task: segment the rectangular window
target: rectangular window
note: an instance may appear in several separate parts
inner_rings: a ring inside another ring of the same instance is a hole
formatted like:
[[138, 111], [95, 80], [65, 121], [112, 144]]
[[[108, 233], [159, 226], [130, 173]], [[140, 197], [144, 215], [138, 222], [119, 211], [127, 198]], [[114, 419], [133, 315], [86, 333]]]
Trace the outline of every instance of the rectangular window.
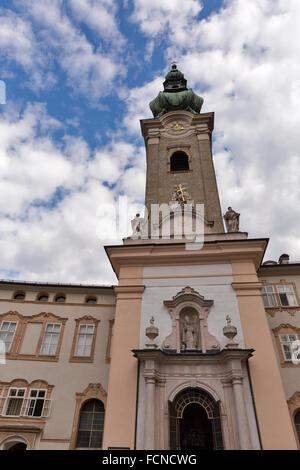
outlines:
[[279, 293], [280, 302], [282, 306], [297, 306], [296, 296], [295, 295], [294, 290], [292, 285], [278, 285], [277, 287], [278, 295]]
[[3, 341], [5, 346], [5, 351], [7, 354], [10, 350], [17, 325], [17, 322], [5, 321], [3, 321], [0, 330], [0, 341]]
[[262, 286], [262, 295], [265, 308], [266, 307], [274, 307], [278, 306], [287, 307], [296, 306], [298, 305], [296, 297], [293, 286], [290, 284], [283, 284], [279, 285], [276, 285], [276, 291], [274, 286]]
[[61, 328], [61, 324], [48, 323], [46, 327], [41, 347], [40, 354], [43, 355], [55, 356], [56, 354], [57, 347]]
[[45, 402], [46, 394], [46, 390], [38, 389], [32, 389], [31, 388], [29, 397], [27, 402], [27, 406], [25, 414], [28, 416], [35, 416], [39, 417], [43, 415], [43, 413]]
[[89, 357], [91, 354], [92, 344], [94, 332], [94, 325], [88, 324], [81, 324], [79, 327], [75, 350], [75, 356], [85, 357]]
[[20, 416], [21, 414], [23, 402], [25, 397], [25, 393], [26, 389], [24, 388], [10, 388], [6, 402], [6, 406], [5, 415], [10, 416]]
[[292, 359], [292, 354], [293, 350], [292, 347], [292, 343], [298, 339], [296, 334], [281, 334], [279, 335], [283, 353], [284, 357], [286, 361], [291, 361]]
[[263, 286], [262, 289], [262, 294], [263, 300], [265, 307], [272, 307], [277, 305], [275, 292], [273, 286]]

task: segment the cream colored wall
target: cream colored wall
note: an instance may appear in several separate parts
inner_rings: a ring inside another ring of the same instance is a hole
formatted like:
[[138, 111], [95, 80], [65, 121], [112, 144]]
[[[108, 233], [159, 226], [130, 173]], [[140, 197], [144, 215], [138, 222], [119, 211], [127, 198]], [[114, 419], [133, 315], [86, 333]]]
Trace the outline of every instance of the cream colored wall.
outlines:
[[[43, 439], [70, 439], [74, 415], [76, 392], [81, 393], [91, 383], [100, 383], [107, 392], [108, 382], [109, 364], [105, 363], [107, 345], [109, 330], [109, 322], [114, 316], [115, 306], [101, 306], [94, 304], [82, 304], [86, 293], [91, 294], [88, 290], [84, 293], [67, 293], [67, 301], [77, 302], [78, 306], [61, 303], [52, 304], [47, 302], [39, 303], [30, 303], [14, 301], [0, 301], [0, 314], [10, 311], [17, 311], [23, 315], [35, 315], [41, 312], [49, 312], [64, 318], [68, 318], [66, 323], [58, 362], [18, 360], [7, 360], [5, 365], [1, 365], [1, 382], [9, 382], [17, 378], [25, 379], [29, 382], [39, 379], [46, 380], [49, 384], [54, 386], [51, 397], [52, 401], [52, 409], [50, 417], [46, 419], [46, 424], [39, 449], [56, 449], [68, 448], [69, 444], [60, 442], [43, 442]], [[93, 363], [75, 363], [69, 362], [75, 327], [75, 320], [85, 315], [89, 315], [99, 320], [95, 348]], [[115, 295], [97, 294], [98, 301], [104, 304], [115, 305]], [[26, 292], [26, 300], [36, 297], [37, 292], [44, 291], [50, 292], [43, 287], [38, 291]], [[13, 292], [3, 291], [0, 294], [2, 298], [8, 294], [10, 299]], [[31, 342], [37, 344], [38, 336], [31, 338]], [[0, 417], [0, 421], [4, 425], [5, 418]], [[60, 289], [56, 292], [65, 292]]]
[[37, 345], [37, 341], [33, 341], [34, 337], [36, 339], [40, 337], [42, 327], [42, 323], [28, 323], [26, 327], [26, 328], [20, 351], [21, 354], [35, 354]]
[[[291, 398], [296, 391], [300, 391], [300, 365], [297, 367], [280, 367], [280, 371], [287, 400]], [[275, 312], [274, 317], [267, 313], [267, 319], [271, 330], [282, 324], [289, 324], [298, 328], [300, 328], [300, 305], [299, 307], [299, 311], [292, 315], [286, 310], [279, 310]], [[270, 283], [278, 283], [282, 278], [287, 282], [295, 283], [298, 295], [300, 298], [300, 276], [295, 276], [280, 275], [278, 276], [261, 276], [259, 280], [265, 280]], [[278, 348], [272, 331], [272, 337], [278, 363], [280, 364], [280, 360], [278, 352]]]

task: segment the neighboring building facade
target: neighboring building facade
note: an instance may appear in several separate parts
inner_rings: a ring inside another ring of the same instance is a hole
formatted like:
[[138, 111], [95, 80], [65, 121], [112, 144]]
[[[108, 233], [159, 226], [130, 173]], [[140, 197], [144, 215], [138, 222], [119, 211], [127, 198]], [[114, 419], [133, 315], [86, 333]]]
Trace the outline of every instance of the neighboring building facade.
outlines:
[[[293, 343], [300, 340], [300, 263], [290, 263], [288, 255], [284, 254], [279, 259], [278, 263], [271, 261], [265, 262], [259, 269], [258, 273], [262, 286], [263, 299], [272, 336], [276, 356], [279, 366], [282, 380], [298, 448], [300, 449], [300, 360], [298, 364], [292, 361]], [[297, 351], [300, 352], [300, 341], [297, 347]]]
[[[133, 234], [120, 245], [105, 248], [118, 279], [115, 287], [54, 284], [6, 281], [0, 281], [0, 339], [6, 350], [6, 364], [0, 364], [0, 449], [213, 449], [298, 449], [300, 436], [300, 365], [297, 361], [296, 342], [300, 337], [300, 265], [288, 262], [287, 255], [282, 255], [279, 263], [261, 262], [269, 239], [249, 239], [247, 233], [239, 232], [239, 215], [230, 208], [224, 217], [227, 229], [225, 234], [212, 158], [211, 139], [214, 117], [213, 113], [199, 114], [203, 100], [187, 87], [183, 74], [174, 65], [164, 81], [164, 89], [150, 105], [155, 118], [141, 121], [147, 157], [146, 204], [149, 216], [132, 220]], [[178, 236], [183, 214], [188, 214], [190, 223], [183, 237]], [[157, 219], [154, 213], [155, 204], [165, 204]], [[202, 223], [204, 237], [197, 231]]]
[[29, 449], [72, 449], [76, 447], [101, 446], [104, 417], [104, 410], [98, 412], [99, 425], [94, 436], [89, 431], [78, 432], [80, 410], [85, 402], [90, 399], [99, 401], [105, 410], [110, 357], [110, 345], [115, 307], [115, 295], [112, 287], [62, 285], [8, 282], [0, 281], [0, 336], [7, 346], [6, 364], [0, 364], [0, 450], [22, 445]]

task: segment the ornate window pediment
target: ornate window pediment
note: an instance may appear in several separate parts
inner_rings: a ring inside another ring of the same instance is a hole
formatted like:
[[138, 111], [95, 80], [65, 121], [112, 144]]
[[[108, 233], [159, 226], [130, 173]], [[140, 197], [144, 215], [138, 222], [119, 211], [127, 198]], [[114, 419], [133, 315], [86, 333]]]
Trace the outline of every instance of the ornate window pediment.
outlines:
[[170, 300], [165, 300], [163, 304], [167, 307], [172, 320], [172, 333], [163, 341], [163, 349], [168, 350], [175, 350], [179, 353], [185, 351], [199, 351], [204, 352], [220, 349], [220, 345], [216, 338], [209, 333], [207, 323], [207, 319], [210, 309], [213, 304], [213, 300], [207, 300], [191, 287], [185, 287]]

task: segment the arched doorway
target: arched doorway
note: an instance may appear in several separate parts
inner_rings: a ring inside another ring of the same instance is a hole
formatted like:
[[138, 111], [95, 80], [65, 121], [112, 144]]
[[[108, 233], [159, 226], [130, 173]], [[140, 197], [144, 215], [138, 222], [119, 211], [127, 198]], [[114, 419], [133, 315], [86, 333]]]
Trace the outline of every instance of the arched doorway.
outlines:
[[27, 442], [23, 437], [19, 436], [14, 436], [6, 439], [1, 443], [0, 448], [2, 450], [23, 451], [27, 450], [28, 446]]
[[23, 451], [27, 449], [27, 445], [25, 443], [21, 442], [18, 442], [14, 444], [7, 448], [7, 450], [14, 451]]
[[180, 450], [213, 450], [213, 433], [211, 421], [208, 418], [205, 409], [200, 405], [196, 403], [188, 404], [184, 410], [182, 418], [180, 422]]
[[223, 442], [221, 426], [219, 402], [215, 401], [213, 397], [207, 392], [201, 389], [195, 388], [188, 388], [177, 394], [173, 402], [169, 403], [170, 421], [170, 450], [219, 450], [223, 449]]

